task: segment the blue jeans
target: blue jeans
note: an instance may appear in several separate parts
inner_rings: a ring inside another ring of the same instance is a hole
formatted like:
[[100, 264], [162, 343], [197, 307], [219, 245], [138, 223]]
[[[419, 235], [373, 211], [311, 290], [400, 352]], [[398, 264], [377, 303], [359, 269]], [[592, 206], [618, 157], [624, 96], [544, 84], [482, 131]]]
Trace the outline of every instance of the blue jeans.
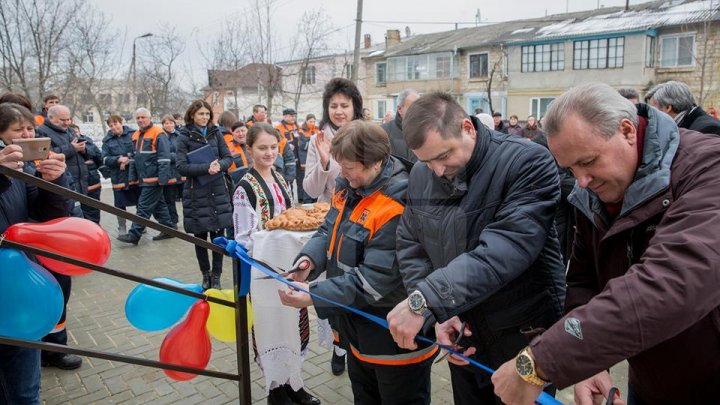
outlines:
[[0, 344], [0, 403], [5, 403], [15, 405], [40, 405], [40, 350], [4, 345]]

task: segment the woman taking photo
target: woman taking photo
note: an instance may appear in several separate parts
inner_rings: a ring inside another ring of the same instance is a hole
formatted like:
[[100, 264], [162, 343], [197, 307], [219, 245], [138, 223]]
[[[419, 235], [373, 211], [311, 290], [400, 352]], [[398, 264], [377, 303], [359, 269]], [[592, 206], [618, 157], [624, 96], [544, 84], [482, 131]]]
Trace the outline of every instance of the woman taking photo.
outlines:
[[[253, 163], [252, 168], [243, 176], [233, 196], [233, 220], [235, 231], [235, 240], [241, 244], [249, 251], [253, 251], [255, 233], [264, 229], [268, 221], [294, 205], [289, 188], [282, 175], [275, 170], [274, 163], [278, 155], [281, 138], [279, 132], [267, 123], [257, 122], [248, 130], [246, 143]], [[295, 392], [287, 382], [281, 380], [277, 387], [270, 385], [268, 400], [269, 405], [280, 405], [296, 403], [309, 404], [320, 404], [319, 400], [308, 393], [302, 388]], [[309, 321], [307, 309], [301, 309], [299, 316], [300, 348], [301, 353], [306, 350], [309, 340]], [[265, 373], [268, 368], [277, 368], [279, 364], [267, 364], [267, 361], [272, 361], [272, 357], [266, 357], [261, 367]], [[256, 355], [256, 360], [260, 360], [255, 339], [255, 333], [253, 328], [253, 345]], [[273, 381], [267, 384], [278, 383]]]
[[[194, 100], [185, 114], [184, 120], [186, 124], [180, 131], [177, 143], [176, 163], [179, 174], [187, 178], [183, 191], [183, 221], [185, 231], [201, 239], [212, 239], [219, 236], [223, 236], [224, 230], [232, 225], [232, 207], [229, 190], [223, 174], [233, 164], [230, 153], [216, 126], [212, 124], [213, 115], [211, 107], [205, 100]], [[220, 279], [222, 271], [223, 253], [212, 252], [212, 275], [207, 249], [195, 246], [196, 255], [203, 278], [202, 285], [204, 289], [212, 288], [221, 289]], [[198, 149], [208, 147], [202, 151]]]
[[[384, 130], [374, 123], [358, 120], [343, 126], [333, 138], [331, 151], [340, 168], [340, 172], [330, 210], [320, 228], [302, 250], [296, 262], [301, 271], [291, 274], [296, 281], [314, 280], [325, 271], [327, 279], [299, 285], [315, 294], [353, 308], [359, 309], [384, 319], [393, 308], [407, 297], [395, 254], [396, 229], [403, 212], [409, 169], [398, 159], [390, 155], [390, 141]], [[397, 347], [388, 330], [364, 318], [295, 290], [279, 291], [282, 304], [298, 308], [314, 305], [319, 318], [328, 319], [339, 337], [341, 346], [352, 353], [347, 358], [348, 372], [356, 404], [430, 404], [430, 373], [432, 361], [438, 350], [435, 346], [421, 346], [414, 352]]]

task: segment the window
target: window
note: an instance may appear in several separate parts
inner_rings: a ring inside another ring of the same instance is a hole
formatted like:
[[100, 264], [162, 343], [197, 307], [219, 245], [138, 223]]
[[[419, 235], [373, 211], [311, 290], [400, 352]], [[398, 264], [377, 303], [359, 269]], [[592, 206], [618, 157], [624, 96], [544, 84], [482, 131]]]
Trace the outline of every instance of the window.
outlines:
[[564, 70], [564, 43], [555, 43], [551, 44], [521, 46], [521, 72], [530, 72], [559, 71]]
[[302, 84], [315, 84], [316, 82], [315, 71], [315, 66], [308, 66], [302, 69]]
[[90, 123], [94, 122], [94, 115], [92, 111], [87, 111], [85, 114], [85, 122], [89, 122]]
[[352, 78], [353, 65], [348, 63], [347, 62], [344, 66], [343, 71], [343, 77], [350, 79]]
[[695, 62], [694, 59], [695, 37], [695, 33], [691, 34], [664, 36], [660, 38], [660, 44], [661, 48], [660, 53], [660, 67], [694, 66]]
[[469, 55], [469, 78], [475, 78], [488, 77], [488, 54], [486, 53], [479, 54]]
[[530, 115], [532, 115], [539, 119], [544, 116], [547, 110], [552, 102], [556, 98], [552, 97], [540, 97], [538, 98], [531, 98], [530, 103]]
[[377, 102], [377, 106], [376, 110], [377, 114], [376, 113], [376, 118], [381, 120], [384, 118], [386, 111], [386, 100], [380, 100], [378, 101]]
[[645, 47], [645, 67], [654, 67], [655, 65], [656, 39], [657, 38], [650, 36], [646, 36]]
[[618, 37], [616, 38], [596, 39], [592, 40], [574, 41], [574, 48], [573, 69], [579, 70], [588, 69], [622, 68], [624, 64], [624, 37]]
[[386, 63], [377, 63], [376, 66], [376, 83], [385, 83], [387, 74], [386, 73], [387, 68]]
[[[388, 58], [385, 66], [387, 74], [386, 81], [429, 80], [438, 79], [445, 79], [457, 76], [457, 68], [450, 51], [445, 53], [437, 53]], [[376, 70], [380, 68], [378, 63]]]

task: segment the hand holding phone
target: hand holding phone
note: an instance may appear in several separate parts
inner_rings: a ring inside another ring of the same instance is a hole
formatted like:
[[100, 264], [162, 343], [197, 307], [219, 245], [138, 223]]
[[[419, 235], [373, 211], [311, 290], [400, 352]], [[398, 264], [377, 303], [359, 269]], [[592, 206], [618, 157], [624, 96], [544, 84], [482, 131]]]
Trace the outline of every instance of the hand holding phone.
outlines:
[[50, 138], [21, 138], [12, 140], [13, 145], [18, 145], [22, 149], [23, 159], [25, 161], [42, 160], [47, 159], [50, 150], [51, 140]]

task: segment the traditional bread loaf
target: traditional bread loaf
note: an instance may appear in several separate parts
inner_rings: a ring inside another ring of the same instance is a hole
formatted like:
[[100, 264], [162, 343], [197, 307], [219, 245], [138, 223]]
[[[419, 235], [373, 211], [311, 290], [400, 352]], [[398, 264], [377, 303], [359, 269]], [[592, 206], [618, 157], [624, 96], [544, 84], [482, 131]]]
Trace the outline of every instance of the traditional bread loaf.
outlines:
[[288, 209], [278, 216], [272, 219], [265, 224], [265, 228], [269, 230], [282, 229], [296, 231], [305, 231], [316, 230], [322, 223], [330, 207], [328, 203], [315, 203], [311, 209], [293, 208]]

